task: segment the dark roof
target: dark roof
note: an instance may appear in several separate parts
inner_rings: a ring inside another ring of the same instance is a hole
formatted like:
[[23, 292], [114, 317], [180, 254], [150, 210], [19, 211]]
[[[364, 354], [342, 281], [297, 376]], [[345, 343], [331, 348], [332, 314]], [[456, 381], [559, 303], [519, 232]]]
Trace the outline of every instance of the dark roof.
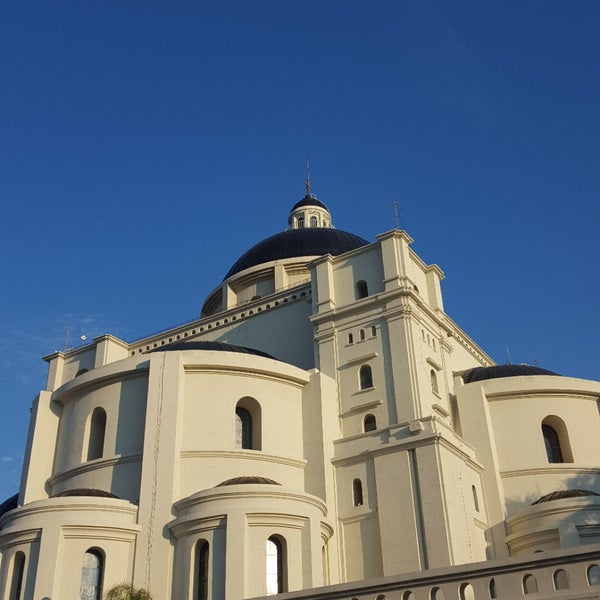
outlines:
[[215, 351], [232, 352], [248, 354], [260, 356], [277, 360], [272, 356], [265, 352], [256, 349], [228, 344], [228, 343], [213, 341], [178, 341], [155, 348], [149, 352], [190, 350], [200, 350]]
[[110, 492], [98, 489], [90, 488], [76, 488], [78, 489], [65, 490], [51, 496], [52, 498], [67, 497], [103, 497], [108, 498], [121, 499], [115, 495]]
[[316, 206], [324, 209], [330, 212], [327, 206], [317, 198], [313, 195], [307, 195], [298, 202], [292, 207], [291, 212], [299, 208], [306, 206]]
[[18, 493], [10, 497], [6, 500], [0, 504], [0, 517], [9, 511], [15, 509], [18, 505], [18, 498], [19, 494]]
[[214, 487], [219, 487], [235, 485], [244, 484], [258, 484], [277, 485], [281, 485], [281, 484], [271, 479], [265, 477], [259, 476], [243, 476], [239, 477], [236, 477], [222, 482]]
[[517, 365], [509, 364], [507, 365], [500, 365], [488, 367], [476, 367], [468, 370], [462, 373], [462, 378], [465, 384], [478, 381], [500, 378], [519, 376], [549, 375], [560, 376], [560, 375], [542, 368], [526, 365]]
[[570, 490], [561, 490], [552, 492], [541, 497], [539, 499], [532, 503], [532, 505], [558, 500], [566, 498], [584, 497], [595, 496], [600, 496], [600, 494], [590, 490], [576, 489], [572, 489]]
[[329, 254], [336, 256], [369, 244], [369, 242], [361, 237], [354, 234], [337, 229], [327, 228], [304, 228], [300, 229], [291, 229], [274, 235], [260, 242], [251, 248], [238, 259], [226, 274], [224, 280], [237, 273], [254, 266], [276, 260], [297, 257], [313, 257]]

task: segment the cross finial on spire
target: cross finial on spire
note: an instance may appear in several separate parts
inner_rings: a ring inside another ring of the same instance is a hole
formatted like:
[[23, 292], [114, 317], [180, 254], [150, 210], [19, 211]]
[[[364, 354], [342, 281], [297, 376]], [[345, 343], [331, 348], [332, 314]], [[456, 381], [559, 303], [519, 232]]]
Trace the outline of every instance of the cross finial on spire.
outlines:
[[311, 197], [310, 171], [310, 157], [311, 156], [307, 155], [306, 166], [306, 178], [304, 182], [306, 187], [306, 191], [307, 197]]

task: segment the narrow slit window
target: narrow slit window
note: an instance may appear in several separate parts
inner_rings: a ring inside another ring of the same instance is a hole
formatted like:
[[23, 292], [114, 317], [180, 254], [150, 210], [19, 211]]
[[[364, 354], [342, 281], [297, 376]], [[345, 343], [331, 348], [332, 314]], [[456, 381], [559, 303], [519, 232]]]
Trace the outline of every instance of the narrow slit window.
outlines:
[[354, 506], [363, 506], [363, 495], [362, 484], [361, 479], [357, 478], [353, 480], [353, 502]]
[[205, 540], [200, 540], [196, 545], [195, 585], [194, 600], [208, 600], [209, 571], [209, 543]]

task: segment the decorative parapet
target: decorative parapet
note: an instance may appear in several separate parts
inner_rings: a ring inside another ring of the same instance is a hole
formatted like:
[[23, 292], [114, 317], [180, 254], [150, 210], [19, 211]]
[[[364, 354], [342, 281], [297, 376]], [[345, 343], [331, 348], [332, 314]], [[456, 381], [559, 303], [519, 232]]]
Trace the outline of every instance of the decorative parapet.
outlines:
[[406, 574], [286, 593], [278, 594], [277, 600], [420, 600], [432, 598], [494, 598], [498, 600], [513, 600], [524, 597], [524, 589], [536, 590], [532, 597], [538, 600], [549, 600], [556, 598], [576, 600], [600, 597], [600, 545], [596, 544], [570, 549], [534, 554], [527, 557], [488, 561], [429, 570]]

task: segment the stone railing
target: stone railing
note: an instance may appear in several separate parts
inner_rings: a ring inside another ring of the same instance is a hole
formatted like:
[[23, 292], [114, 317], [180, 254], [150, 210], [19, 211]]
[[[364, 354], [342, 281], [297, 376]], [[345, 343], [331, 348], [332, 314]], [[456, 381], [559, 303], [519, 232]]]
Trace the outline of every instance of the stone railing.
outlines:
[[590, 545], [572, 549], [541, 553], [521, 558], [489, 561], [368, 580], [276, 595], [278, 600], [515, 600], [521, 598], [536, 600], [556, 599], [566, 600], [600, 598], [600, 545]]

